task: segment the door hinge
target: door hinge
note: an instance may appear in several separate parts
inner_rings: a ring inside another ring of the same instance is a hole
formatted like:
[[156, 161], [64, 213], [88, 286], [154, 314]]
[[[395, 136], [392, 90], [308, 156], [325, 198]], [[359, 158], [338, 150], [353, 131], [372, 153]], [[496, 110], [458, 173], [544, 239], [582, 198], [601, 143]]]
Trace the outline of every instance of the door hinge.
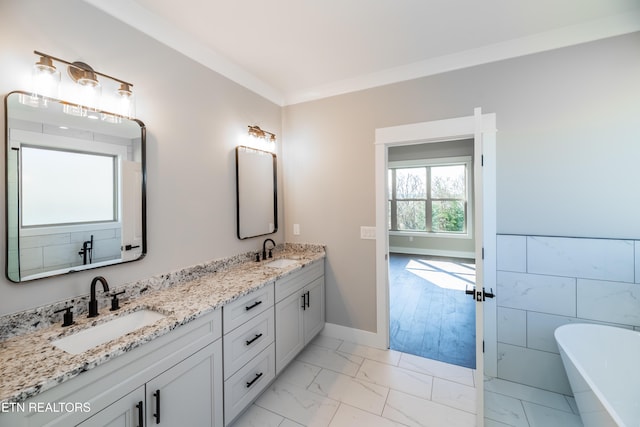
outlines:
[[482, 351], [484, 354], [485, 350], [485, 342], [483, 339], [482, 344]]
[[484, 166], [484, 157], [485, 156], [481, 155], [481, 166]]
[[485, 251], [484, 246], [481, 251], [481, 257], [484, 261], [485, 255]]

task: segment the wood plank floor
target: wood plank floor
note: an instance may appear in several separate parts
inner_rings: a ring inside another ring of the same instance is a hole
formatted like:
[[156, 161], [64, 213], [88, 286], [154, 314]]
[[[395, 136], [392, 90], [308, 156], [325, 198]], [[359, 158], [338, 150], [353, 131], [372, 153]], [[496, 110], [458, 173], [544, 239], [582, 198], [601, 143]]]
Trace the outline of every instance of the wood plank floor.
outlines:
[[475, 281], [475, 260], [395, 254], [391, 254], [389, 263], [390, 283], [390, 345], [391, 349], [470, 368], [475, 368], [475, 304], [472, 297], [464, 293], [466, 286], [472, 287]]

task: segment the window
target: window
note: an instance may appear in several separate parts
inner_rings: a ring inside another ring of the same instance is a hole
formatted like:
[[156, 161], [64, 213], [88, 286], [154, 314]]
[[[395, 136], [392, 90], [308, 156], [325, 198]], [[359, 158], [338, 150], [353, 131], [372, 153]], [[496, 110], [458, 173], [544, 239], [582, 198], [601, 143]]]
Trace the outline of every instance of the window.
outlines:
[[465, 234], [469, 231], [468, 218], [468, 178], [470, 166], [470, 159], [461, 159], [453, 160], [449, 159], [435, 163], [431, 160], [418, 164], [414, 162], [390, 162], [388, 171], [389, 195], [389, 230], [394, 231], [405, 231], [431, 233], [456, 234]]
[[21, 185], [22, 223], [25, 227], [46, 225], [112, 221], [116, 221], [116, 195], [117, 191], [116, 172], [117, 157], [113, 156], [44, 148], [22, 145], [21, 150]]

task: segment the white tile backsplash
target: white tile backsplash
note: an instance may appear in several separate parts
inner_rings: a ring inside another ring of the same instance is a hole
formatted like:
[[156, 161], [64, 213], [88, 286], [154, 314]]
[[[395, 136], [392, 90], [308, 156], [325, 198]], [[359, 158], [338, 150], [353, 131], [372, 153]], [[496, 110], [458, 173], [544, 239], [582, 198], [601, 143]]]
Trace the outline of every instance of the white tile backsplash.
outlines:
[[21, 248], [34, 248], [41, 247], [58, 245], [62, 245], [70, 243], [70, 238], [69, 233], [61, 233], [57, 234], [40, 235], [30, 236], [24, 236], [20, 238], [20, 244]]
[[20, 249], [20, 265], [21, 269], [25, 270], [29, 270], [38, 269], [43, 267], [43, 257], [42, 248], [38, 247], [32, 248]]
[[527, 345], [526, 316], [527, 312], [524, 310], [514, 309], [503, 307], [497, 307], [497, 331], [498, 341], [514, 345], [523, 346], [523, 347]]
[[576, 316], [576, 301], [575, 294], [576, 278], [570, 278], [499, 271], [497, 275], [497, 302], [498, 306], [518, 309], [529, 310], [559, 315]]
[[497, 238], [497, 269], [503, 271], [526, 272], [527, 253], [526, 250], [526, 236], [500, 235]]
[[579, 279], [577, 296], [578, 306], [578, 316], [582, 318], [618, 323], [627, 325], [640, 326], [640, 285], [633, 283], [626, 283], [592, 280]]
[[633, 283], [635, 276], [634, 242], [629, 240], [594, 239], [527, 236], [527, 272], [533, 273], [582, 278], [629, 282]]
[[500, 343], [498, 343], [498, 377], [507, 380], [558, 393], [571, 395], [572, 392], [559, 354], [547, 352]]
[[[571, 394], [558, 351], [554, 335], [555, 329], [563, 324], [576, 322], [612, 324], [620, 327], [640, 329], [640, 241], [613, 239], [502, 235], [497, 238], [498, 249], [497, 266], [497, 327], [499, 352], [498, 377], [504, 379], [561, 393]], [[544, 418], [546, 413], [535, 410], [536, 420]], [[502, 422], [509, 417], [495, 420]]]

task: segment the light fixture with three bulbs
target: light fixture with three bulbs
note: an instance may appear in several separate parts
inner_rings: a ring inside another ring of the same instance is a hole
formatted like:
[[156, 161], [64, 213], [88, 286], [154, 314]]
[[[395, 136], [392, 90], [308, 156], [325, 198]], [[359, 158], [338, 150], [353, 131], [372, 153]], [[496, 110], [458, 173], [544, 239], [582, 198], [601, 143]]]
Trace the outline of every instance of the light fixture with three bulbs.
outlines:
[[[71, 62], [40, 52], [34, 51], [40, 58], [34, 65], [32, 72], [32, 89], [29, 95], [23, 95], [19, 102], [35, 107], [46, 108], [50, 98], [59, 98], [59, 87], [61, 79], [60, 72], [55, 66], [53, 61], [66, 64], [69, 77], [75, 84], [69, 87], [69, 93], [65, 93], [63, 111], [68, 114], [79, 116], [87, 116], [90, 111], [100, 112], [103, 120], [116, 123], [121, 121], [121, 117], [130, 118], [135, 118], [135, 100], [132, 89], [133, 84], [116, 78], [97, 71], [87, 64], [79, 61]], [[102, 97], [102, 85], [97, 77], [99, 76], [109, 79], [119, 85], [113, 96]]]

